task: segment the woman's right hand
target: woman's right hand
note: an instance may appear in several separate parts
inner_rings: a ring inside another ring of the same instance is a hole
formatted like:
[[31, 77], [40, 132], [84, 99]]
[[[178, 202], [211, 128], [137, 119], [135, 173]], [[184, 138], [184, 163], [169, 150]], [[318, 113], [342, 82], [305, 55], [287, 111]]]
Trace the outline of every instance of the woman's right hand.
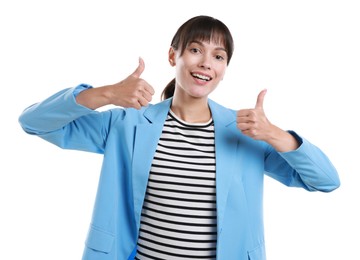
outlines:
[[125, 79], [113, 85], [109, 86], [110, 93], [110, 100], [111, 104], [123, 107], [132, 107], [138, 109], [149, 104], [155, 92], [152, 86], [146, 81], [140, 77], [143, 72], [145, 68], [145, 64], [142, 58], [139, 58], [139, 64], [135, 71]]
[[100, 87], [87, 89], [79, 93], [79, 94], [76, 98], [76, 102], [91, 109], [96, 109], [103, 106], [108, 105], [114, 105], [126, 108], [130, 108], [141, 109], [141, 107], [148, 105], [152, 98], [155, 92], [152, 86], [146, 81], [140, 77], [144, 70], [145, 66], [143, 59], [139, 57], [139, 65], [133, 73], [123, 80], [117, 83]]

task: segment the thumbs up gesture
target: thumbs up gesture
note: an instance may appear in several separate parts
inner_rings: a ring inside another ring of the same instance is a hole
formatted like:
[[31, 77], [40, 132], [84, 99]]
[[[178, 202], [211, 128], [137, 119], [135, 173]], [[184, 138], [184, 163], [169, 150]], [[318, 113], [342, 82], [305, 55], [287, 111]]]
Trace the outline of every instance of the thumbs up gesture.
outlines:
[[267, 140], [269, 133], [269, 131], [272, 127], [272, 125], [267, 118], [264, 111], [263, 106], [264, 100], [267, 90], [263, 89], [258, 95], [256, 103], [255, 108], [251, 109], [242, 109], [237, 111], [237, 126], [240, 131], [244, 134], [254, 139], [259, 140]]
[[266, 116], [263, 108], [264, 98], [266, 94], [267, 90], [263, 89], [258, 95], [256, 103], [255, 108], [251, 109], [242, 109], [237, 111], [237, 127], [243, 134], [248, 136], [256, 140], [261, 140], [266, 142], [275, 148], [279, 152], [285, 152], [297, 149], [300, 144], [296, 138], [293, 135], [270, 123]]
[[123, 80], [115, 84], [102, 86], [100, 87], [87, 89], [79, 93], [76, 98], [76, 102], [91, 109], [96, 109], [103, 106], [108, 105], [114, 105], [124, 107], [130, 107], [134, 108], [139, 109], [143, 106], [147, 106], [152, 99], [154, 93], [154, 89], [144, 80], [140, 78], [141, 75], [145, 69], [145, 65], [143, 60], [139, 57], [139, 65], [133, 73]]
[[141, 74], [142, 74], [145, 68], [145, 64], [142, 58], [139, 58], [139, 64], [135, 71], [126, 78], [118, 83], [110, 86], [112, 88], [111, 95], [111, 104], [124, 107], [131, 107], [139, 109], [143, 106], [147, 106], [152, 99], [153, 93], [154, 95], [154, 90], [150, 84], [141, 78]]

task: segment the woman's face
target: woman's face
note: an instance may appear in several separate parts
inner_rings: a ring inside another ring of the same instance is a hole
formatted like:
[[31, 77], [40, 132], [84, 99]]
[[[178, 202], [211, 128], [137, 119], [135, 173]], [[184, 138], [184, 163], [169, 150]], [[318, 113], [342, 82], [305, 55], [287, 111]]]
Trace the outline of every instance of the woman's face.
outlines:
[[176, 67], [176, 86], [175, 95], [178, 91], [193, 98], [206, 98], [217, 86], [224, 76], [227, 66], [227, 54], [224, 46], [211, 40], [210, 42], [204, 41], [194, 41], [188, 45], [180, 57], [181, 51], [170, 48], [169, 55], [170, 64]]

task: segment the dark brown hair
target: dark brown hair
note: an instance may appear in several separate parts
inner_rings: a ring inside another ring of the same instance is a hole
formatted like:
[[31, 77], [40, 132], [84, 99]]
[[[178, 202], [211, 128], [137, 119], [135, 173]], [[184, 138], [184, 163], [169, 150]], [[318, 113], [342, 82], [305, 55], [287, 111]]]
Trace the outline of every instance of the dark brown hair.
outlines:
[[[227, 60], [227, 64], [229, 64], [233, 53], [234, 47], [233, 39], [231, 34], [228, 28], [224, 23], [219, 20], [209, 16], [201, 15], [202, 16], [197, 16], [190, 19], [180, 26], [173, 38], [171, 42], [171, 47], [175, 50], [180, 50], [180, 56], [181, 56], [189, 43], [196, 41], [208, 41], [213, 40], [218, 43], [222, 43], [226, 50], [228, 59]], [[164, 89], [161, 95], [161, 99], [163, 100], [173, 96], [175, 88], [175, 78], [171, 81], [170, 81]]]

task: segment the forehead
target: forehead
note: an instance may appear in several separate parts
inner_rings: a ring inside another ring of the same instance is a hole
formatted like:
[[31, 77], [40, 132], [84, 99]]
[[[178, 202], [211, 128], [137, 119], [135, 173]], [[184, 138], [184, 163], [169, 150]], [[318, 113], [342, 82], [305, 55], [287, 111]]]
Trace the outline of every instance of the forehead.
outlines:
[[191, 44], [192, 43], [203, 43], [215, 45], [219, 46], [224, 47], [226, 46], [225, 37], [223, 34], [217, 33], [213, 33], [209, 34], [203, 34], [197, 35], [193, 37], [188, 38], [187, 45]]
[[193, 37], [192, 36], [192, 41], [196, 41], [195, 40], [203, 42], [212, 42], [218, 45], [225, 45], [225, 37], [223, 34], [216, 32], [210, 32], [212, 33], [201, 34], [197, 35]]

